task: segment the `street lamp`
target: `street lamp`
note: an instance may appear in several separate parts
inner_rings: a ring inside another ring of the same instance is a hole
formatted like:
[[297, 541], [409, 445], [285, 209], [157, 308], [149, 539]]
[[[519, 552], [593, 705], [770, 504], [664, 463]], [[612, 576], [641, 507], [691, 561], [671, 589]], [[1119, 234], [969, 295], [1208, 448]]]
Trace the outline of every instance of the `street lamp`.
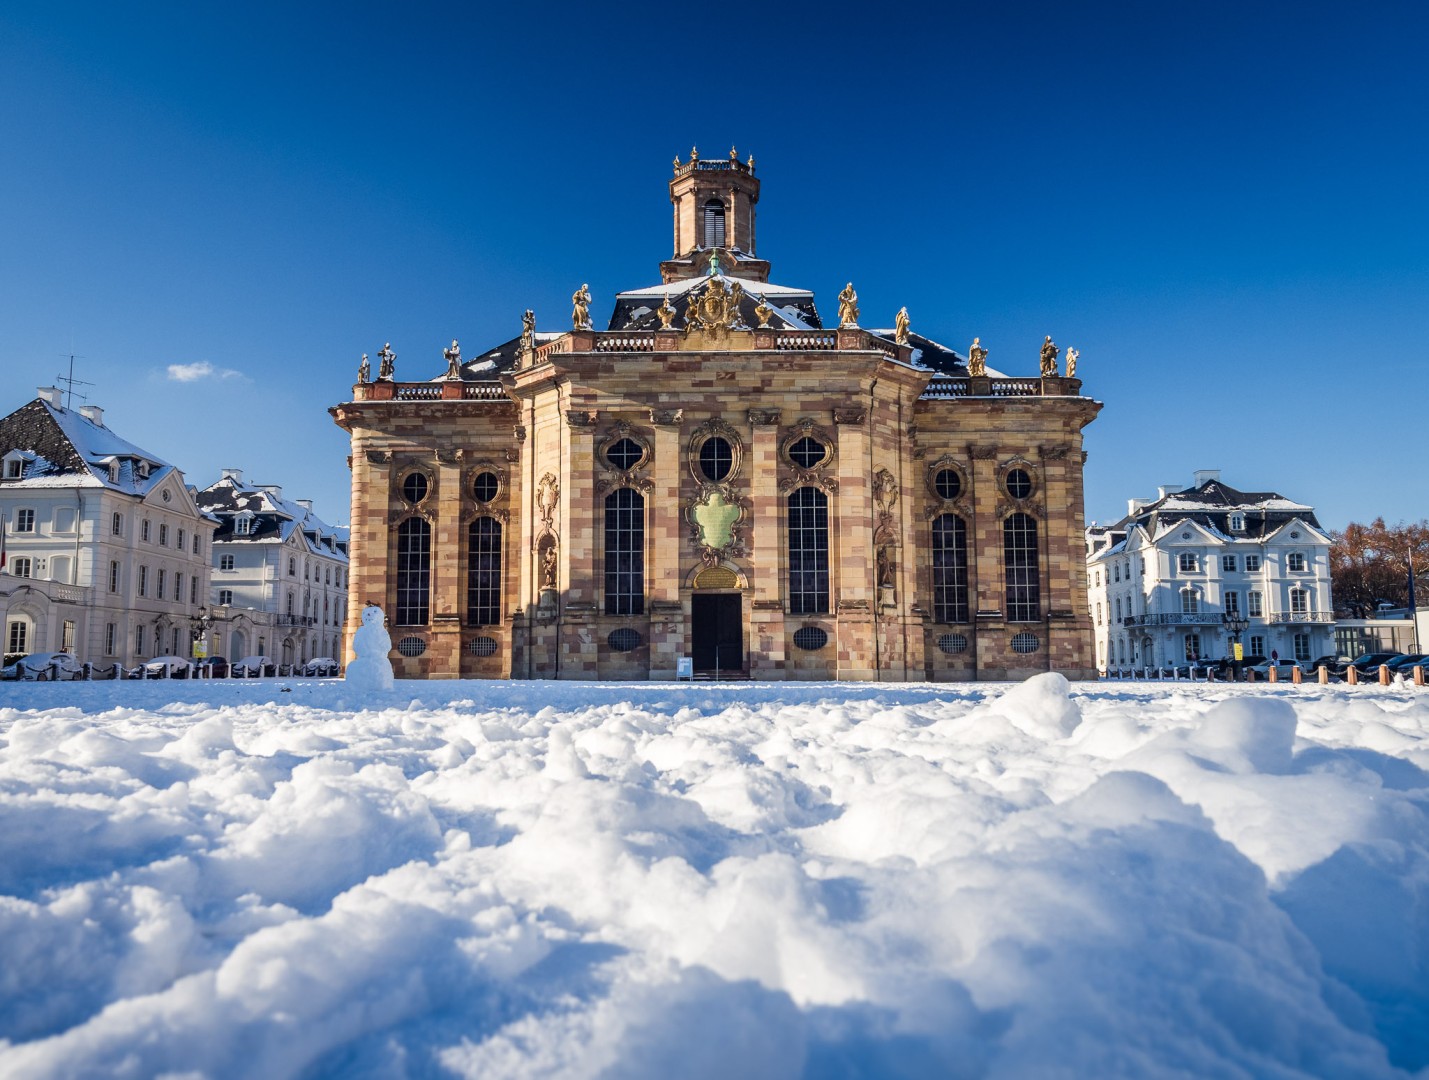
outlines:
[[[1239, 645], [1241, 636], [1249, 626], [1249, 620], [1240, 614], [1238, 610], [1227, 610], [1222, 613], [1221, 619], [1224, 631], [1231, 639], [1234, 645]], [[1232, 653], [1232, 670], [1235, 681], [1239, 681], [1241, 660], [1234, 655], [1235, 651], [1233, 646]]]
[[195, 651], [192, 646], [201, 641], [206, 641], [208, 630], [213, 620], [211, 615], [205, 607], [201, 606], [196, 615], [188, 616], [191, 626], [191, 657]]

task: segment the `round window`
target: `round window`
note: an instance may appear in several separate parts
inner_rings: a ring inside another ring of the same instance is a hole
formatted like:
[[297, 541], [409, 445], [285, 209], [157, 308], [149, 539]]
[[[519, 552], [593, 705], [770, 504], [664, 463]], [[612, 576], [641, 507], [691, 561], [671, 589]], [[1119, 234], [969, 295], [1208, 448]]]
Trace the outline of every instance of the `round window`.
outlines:
[[[162, 493], [162, 498], [164, 502], [169, 502], [171, 499], [171, 493], [168, 489], [164, 489]], [[1293, 535], [1298, 537], [1298, 534], [1291, 534]]]
[[824, 648], [828, 642], [828, 633], [818, 626], [804, 626], [796, 630], [793, 636], [793, 641], [796, 647], [802, 650], [813, 651]]
[[619, 652], [629, 652], [639, 647], [643, 640], [639, 632], [631, 628], [621, 628], [612, 632], [607, 639], [607, 644], [612, 651]]
[[404, 479], [401, 490], [403, 499], [413, 505], [420, 503], [427, 496], [429, 489], [429, 484], [426, 476], [418, 472], [409, 473]]
[[476, 476], [473, 483], [473, 495], [478, 502], [488, 503], [495, 499], [499, 490], [499, 480], [495, 473], [488, 471], [483, 471]]
[[937, 647], [946, 654], [957, 654], [967, 651], [968, 641], [965, 635], [948, 633], [940, 635], [937, 640]]
[[934, 476], [934, 488], [939, 497], [945, 500], [954, 500], [961, 494], [961, 480], [959, 474], [951, 469], [941, 469]]
[[1016, 499], [1025, 499], [1031, 495], [1033, 490], [1031, 476], [1024, 469], [1013, 469], [1006, 475], [1006, 487], [1009, 494]]
[[468, 653], [480, 657], [488, 657], [494, 655], [498, 649], [498, 644], [495, 639], [483, 636], [471, 640], [468, 644]]
[[1036, 651], [1039, 647], [1040, 643], [1037, 635], [1029, 632], [1020, 632], [1011, 638], [1011, 646], [1014, 653], [1025, 654]]
[[731, 444], [723, 437], [715, 436], [706, 440], [700, 447], [699, 456], [700, 470], [708, 480], [717, 482], [726, 478], [730, 473], [733, 462], [733, 454]]
[[827, 456], [827, 448], [820, 441], [808, 436], [804, 436], [795, 442], [789, 449], [789, 456], [796, 466], [807, 469], [813, 468], [823, 463]]
[[427, 643], [424, 638], [416, 636], [409, 636], [401, 639], [397, 645], [397, 651], [402, 655], [408, 657], [416, 657], [421, 655], [426, 651]]
[[640, 445], [631, 438], [621, 438], [606, 450], [606, 457], [610, 464], [621, 471], [626, 471], [635, 467], [644, 456], [644, 452]]

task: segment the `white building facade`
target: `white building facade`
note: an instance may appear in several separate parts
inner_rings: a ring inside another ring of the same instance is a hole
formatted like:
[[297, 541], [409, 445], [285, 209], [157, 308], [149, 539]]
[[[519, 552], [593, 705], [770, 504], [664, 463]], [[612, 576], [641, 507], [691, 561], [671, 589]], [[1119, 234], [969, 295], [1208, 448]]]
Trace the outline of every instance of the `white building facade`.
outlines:
[[189, 656], [196, 618], [208, 598], [213, 521], [198, 509], [179, 469], [117, 435], [104, 424], [102, 409], [89, 405], [74, 411], [63, 406], [62, 390], [42, 387], [37, 398], [0, 421], [0, 516], [4, 520], [6, 564], [0, 579], [0, 609], [6, 657], [63, 650], [97, 666], [133, 666], [159, 655]]
[[1190, 661], [1233, 656], [1233, 638], [1224, 625], [1228, 613], [1247, 621], [1240, 638], [1245, 655], [1310, 661], [1334, 651], [1334, 621], [1330, 579], [1329, 538], [1317, 521], [1312, 508], [1271, 492], [1242, 492], [1221, 482], [1218, 470], [1198, 471], [1190, 488], [1163, 487], [1155, 500], [1130, 500], [1126, 517], [1111, 526], [1092, 525], [1087, 531], [1088, 586], [1099, 671], [1179, 666]]
[[218, 482], [196, 493], [197, 504], [219, 522], [213, 544], [211, 598], [216, 619], [211, 634], [214, 652], [235, 661], [251, 655], [266, 655], [282, 665], [300, 665], [319, 657], [342, 658], [348, 582], [348, 530], [326, 524], [314, 512], [310, 500], [286, 501], [278, 484], [245, 484], [241, 469], [226, 469]]

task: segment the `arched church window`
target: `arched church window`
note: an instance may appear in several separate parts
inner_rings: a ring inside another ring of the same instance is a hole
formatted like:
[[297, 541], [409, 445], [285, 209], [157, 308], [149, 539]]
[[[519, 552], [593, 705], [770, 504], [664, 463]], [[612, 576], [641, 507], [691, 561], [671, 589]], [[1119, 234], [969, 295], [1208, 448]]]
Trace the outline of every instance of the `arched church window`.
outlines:
[[1024, 513], [1017, 513], [1009, 516], [1004, 523], [1004, 556], [1007, 620], [1015, 622], [1040, 621], [1040, 589], [1038, 563], [1038, 530], [1036, 520]]
[[430, 562], [431, 530], [429, 523], [422, 519], [413, 517], [403, 520], [397, 528], [395, 625], [425, 625], [429, 620]]
[[969, 622], [966, 525], [962, 518], [948, 513], [935, 518], [932, 523], [932, 581], [934, 621], [940, 623], [964, 623]]
[[501, 581], [502, 527], [500, 522], [491, 517], [477, 517], [470, 524], [468, 534], [468, 559], [467, 620], [470, 625], [482, 626], [499, 624], [501, 620]]
[[643, 613], [643, 593], [644, 499], [639, 492], [630, 488], [618, 488], [605, 499], [605, 613], [615, 615], [637, 615]]
[[788, 500], [788, 547], [789, 609], [792, 614], [828, 613], [829, 609], [829, 566], [828, 499], [824, 491], [811, 487], [803, 487], [792, 492]]
[[725, 246], [726, 239], [725, 224], [725, 207], [722, 201], [715, 199], [710, 199], [703, 205], [703, 248], [721, 248]]

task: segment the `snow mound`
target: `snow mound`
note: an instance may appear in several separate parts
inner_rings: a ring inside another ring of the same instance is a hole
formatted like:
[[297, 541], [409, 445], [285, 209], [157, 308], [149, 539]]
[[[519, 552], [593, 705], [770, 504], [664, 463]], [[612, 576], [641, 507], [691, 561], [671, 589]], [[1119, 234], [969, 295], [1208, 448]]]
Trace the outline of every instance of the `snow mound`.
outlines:
[[1408, 1077], [1429, 1070], [1429, 694], [1411, 687], [1072, 686], [1055, 674], [1011, 686], [434, 683], [380, 697], [344, 681], [0, 685], [0, 1076], [491, 1077], [1155, 1076]]

